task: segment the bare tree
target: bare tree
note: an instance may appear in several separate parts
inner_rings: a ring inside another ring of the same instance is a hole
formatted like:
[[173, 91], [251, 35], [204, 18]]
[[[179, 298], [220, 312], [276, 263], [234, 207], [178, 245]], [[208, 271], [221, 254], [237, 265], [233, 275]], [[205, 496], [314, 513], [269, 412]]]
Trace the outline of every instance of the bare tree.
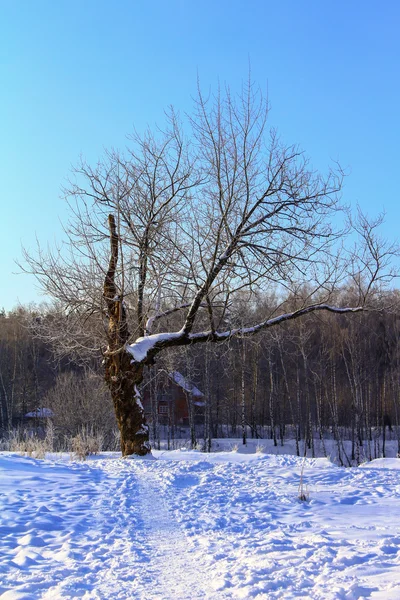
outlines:
[[[317, 311], [327, 311], [340, 314], [362, 310], [375, 282], [383, 282], [379, 271], [386, 263], [391, 250], [382, 257], [378, 245], [370, 245], [374, 229], [361, 225], [364, 247], [361, 268], [355, 263], [355, 252], [348, 263], [362, 279], [367, 272], [371, 278], [363, 287], [362, 302], [356, 306], [331, 305], [331, 296], [337, 283], [345, 274], [345, 263], [337, 253], [338, 243], [344, 232], [334, 230], [331, 223], [341, 209], [338, 196], [342, 185], [342, 173], [339, 167], [323, 176], [313, 170], [304, 154], [295, 146], [285, 146], [274, 132], [267, 129], [268, 106], [261, 94], [248, 82], [237, 98], [227, 90], [207, 99], [199, 90], [193, 115], [189, 121], [193, 136], [187, 141], [176, 114], [169, 112], [166, 130], [133, 137], [131, 147], [124, 155], [112, 150], [94, 169], [82, 160], [66, 192], [72, 211], [72, 219], [67, 228], [68, 246], [53, 252], [26, 255], [30, 271], [38, 277], [44, 291], [55, 299], [77, 332], [82, 319], [96, 319], [104, 327], [103, 350], [106, 382], [110, 388], [120, 432], [123, 456], [149, 453], [148, 431], [139, 397], [144, 368], [153, 364], [157, 355], [167, 348], [192, 344], [226, 342], [233, 337], [246, 338], [266, 329]], [[249, 304], [257, 290], [276, 291], [278, 305], [261, 320], [246, 323], [232, 316], [232, 302], [238, 294]], [[283, 290], [296, 291], [302, 282], [308, 282], [309, 294], [290, 312], [279, 313], [279, 299]], [[179, 328], [171, 331], [168, 324], [172, 313], [179, 321]], [[80, 337], [79, 344], [89, 346], [91, 340]]]

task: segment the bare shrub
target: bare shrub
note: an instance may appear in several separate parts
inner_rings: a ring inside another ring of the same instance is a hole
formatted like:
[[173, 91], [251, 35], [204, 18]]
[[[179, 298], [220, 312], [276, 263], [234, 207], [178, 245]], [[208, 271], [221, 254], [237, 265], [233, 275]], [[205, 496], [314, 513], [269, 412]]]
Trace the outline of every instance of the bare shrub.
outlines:
[[298, 497], [299, 501], [303, 502], [307, 502], [310, 500], [310, 496], [308, 486], [304, 484], [304, 475], [305, 459], [304, 457], [302, 464], [299, 486], [298, 491]]
[[78, 375], [74, 373], [63, 373], [58, 377], [55, 385], [48, 393], [45, 399], [45, 403], [54, 413], [54, 424], [58, 431], [69, 437], [77, 437], [81, 432], [82, 428], [105, 432], [108, 436], [114, 430], [116, 422], [110, 394], [101, 377], [91, 372]]
[[97, 454], [101, 451], [103, 439], [101, 434], [96, 434], [91, 430], [87, 428], [82, 428], [78, 434], [71, 439], [71, 448], [74, 458], [78, 460], [85, 460], [88, 456]]
[[105, 451], [117, 452], [121, 450], [120, 433], [116, 425], [111, 429], [101, 430], [102, 442], [102, 450]]
[[44, 441], [47, 447], [49, 452], [54, 451], [55, 437], [55, 430], [54, 425], [51, 419], [47, 420], [45, 437]]
[[34, 434], [30, 431], [25, 429], [15, 429], [10, 431], [9, 433], [7, 445], [9, 451], [39, 459], [44, 459], [47, 452], [51, 452], [53, 449], [54, 432], [53, 425], [49, 422], [47, 429], [45, 438], [43, 439]]
[[259, 443], [258, 443], [256, 447], [256, 454], [261, 454], [265, 452], [265, 446], [263, 444]]

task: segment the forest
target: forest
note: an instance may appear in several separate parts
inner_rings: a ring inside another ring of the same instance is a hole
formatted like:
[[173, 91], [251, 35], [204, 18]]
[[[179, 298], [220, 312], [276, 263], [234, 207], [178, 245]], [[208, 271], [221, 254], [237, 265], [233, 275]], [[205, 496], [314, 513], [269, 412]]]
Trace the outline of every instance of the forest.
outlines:
[[[148, 370], [141, 387], [152, 446], [160, 448], [160, 440], [167, 440], [168, 448], [188, 437], [193, 448], [199, 445], [205, 450], [211, 450], [214, 438], [237, 437], [245, 444], [247, 437], [274, 439], [274, 445], [282, 445], [286, 439], [295, 439], [297, 455], [302, 455], [305, 446], [310, 456], [314, 455], [314, 440], [335, 440], [341, 464], [385, 455], [386, 439], [396, 439], [400, 451], [399, 431], [400, 360], [399, 345], [398, 290], [393, 290], [376, 300], [376, 309], [338, 316], [327, 313], [308, 316], [290, 323], [286, 323], [251, 338], [234, 338], [228, 343], [168, 349]], [[21, 308], [0, 315], [0, 423], [3, 442], [16, 429], [23, 435], [45, 435], [45, 419], [26, 418], [27, 414], [44, 407], [53, 411], [52, 422], [58, 449], [68, 448], [69, 441], [85, 429], [100, 437], [103, 449], [118, 449], [118, 434], [110, 393], [104, 382], [101, 361], [85, 349], [71, 348], [70, 355], [58, 353], [57, 336], [53, 339], [49, 333], [56, 322], [59, 330], [63, 318], [67, 329], [68, 317], [42, 307]], [[177, 370], [204, 394], [204, 407], [200, 415], [195, 413], [192, 394], [186, 394], [189, 420], [183, 423], [175, 420], [173, 409], [169, 411], [168, 418], [160, 414], [160, 400], [169, 382], [168, 374]], [[266, 313], [277, 300], [266, 295], [260, 295], [250, 304], [238, 303], [231, 311], [245, 324]], [[342, 288], [338, 301], [352, 303], [352, 290]], [[288, 297], [281, 307], [283, 311], [293, 309], [296, 299]], [[169, 327], [179, 327], [179, 315], [172, 314]], [[343, 440], [351, 440], [351, 455], [345, 451]], [[87, 322], [87, 335], [94, 335]]]

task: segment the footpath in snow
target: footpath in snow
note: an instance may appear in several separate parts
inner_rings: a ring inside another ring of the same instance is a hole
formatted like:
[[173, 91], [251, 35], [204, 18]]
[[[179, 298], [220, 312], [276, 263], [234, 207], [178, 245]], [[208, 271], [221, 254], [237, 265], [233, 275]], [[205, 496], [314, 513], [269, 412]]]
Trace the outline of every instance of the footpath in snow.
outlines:
[[299, 502], [297, 496], [303, 460], [296, 457], [231, 453], [153, 452], [157, 460], [122, 460], [115, 454], [103, 454], [84, 463], [71, 462], [68, 457], [54, 455], [43, 461], [0, 452], [0, 600], [56, 599], [60, 598], [168, 600], [300, 598], [318, 600], [360, 599], [400, 600], [400, 459], [381, 459], [357, 468], [347, 469], [336, 467], [326, 459], [305, 459], [304, 477], [310, 496], [309, 502]]

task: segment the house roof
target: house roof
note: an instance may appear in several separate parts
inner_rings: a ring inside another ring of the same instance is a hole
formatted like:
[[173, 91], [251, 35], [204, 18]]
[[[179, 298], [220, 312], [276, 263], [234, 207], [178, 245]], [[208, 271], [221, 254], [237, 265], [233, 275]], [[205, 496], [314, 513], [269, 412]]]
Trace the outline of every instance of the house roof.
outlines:
[[54, 417], [54, 413], [51, 409], [43, 407], [41, 408], [37, 408], [33, 411], [26, 414], [25, 415], [26, 418], [49, 418]]
[[171, 380], [185, 391], [191, 395], [197, 398], [202, 398], [205, 396], [192, 382], [177, 371], [173, 371], [168, 375]]

